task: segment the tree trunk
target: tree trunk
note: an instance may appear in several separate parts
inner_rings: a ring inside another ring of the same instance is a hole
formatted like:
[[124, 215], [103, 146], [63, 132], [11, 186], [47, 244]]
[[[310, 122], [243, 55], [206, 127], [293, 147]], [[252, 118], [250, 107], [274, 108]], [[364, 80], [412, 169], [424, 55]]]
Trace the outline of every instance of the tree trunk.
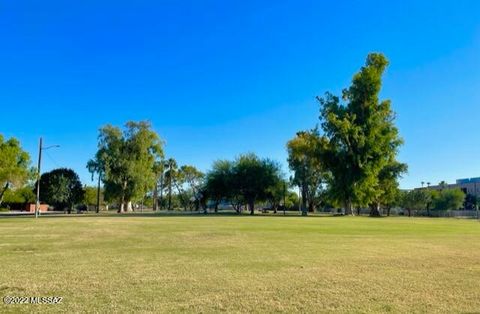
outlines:
[[215, 202], [214, 212], [217, 213], [218, 213], [218, 202]]
[[391, 207], [387, 207], [387, 216], [390, 216]]
[[248, 207], [250, 211], [250, 215], [254, 215], [254, 210], [255, 204], [254, 200], [250, 200], [248, 203]]
[[171, 210], [172, 196], [172, 192], [171, 179], [169, 179], [169, 185], [168, 200], [168, 210]]
[[375, 203], [371, 205], [370, 216], [373, 217], [381, 217], [380, 209], [380, 205], [379, 203]]
[[162, 173], [160, 181], [160, 204], [159, 209], [162, 210], [163, 210], [163, 196], [164, 184], [163, 179], [164, 181], [164, 177], [163, 173]]
[[4, 195], [8, 189], [9, 187], [9, 183], [7, 182], [4, 187], [0, 193], [0, 205], [1, 205], [3, 201]]
[[350, 199], [347, 199], [344, 206], [345, 206], [345, 215], [349, 215], [354, 216], [354, 213], [352, 209], [352, 203]]
[[120, 213], [124, 212], [124, 204], [125, 198], [123, 192], [122, 194], [120, 204], [120, 206], [117, 212]]
[[127, 186], [127, 181], [124, 181], [123, 184], [122, 188], [121, 203], [120, 208], [118, 212], [119, 213], [121, 213], [125, 211], [125, 193]]
[[307, 200], [307, 188], [306, 186], [302, 186], [301, 196], [302, 198], [302, 207], [301, 205], [302, 216], [306, 216], [308, 215]]
[[411, 217], [411, 209], [407, 209], [408, 213], [408, 217]]
[[158, 185], [156, 181], [155, 184], [153, 194], [153, 211], [157, 211], [158, 207]]
[[308, 212], [313, 213], [315, 212], [315, 208], [313, 202], [309, 202], [308, 205]]

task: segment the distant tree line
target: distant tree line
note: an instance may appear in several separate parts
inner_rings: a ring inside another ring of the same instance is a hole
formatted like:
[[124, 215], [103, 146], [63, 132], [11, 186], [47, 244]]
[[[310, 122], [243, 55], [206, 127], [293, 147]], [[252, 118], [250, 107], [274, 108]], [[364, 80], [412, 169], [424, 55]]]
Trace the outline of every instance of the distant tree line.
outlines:
[[[406, 192], [399, 189], [398, 179], [407, 172], [407, 165], [397, 160], [398, 151], [403, 142], [395, 123], [396, 117], [389, 100], [381, 100], [379, 96], [382, 84], [382, 77], [388, 65], [387, 59], [380, 53], [370, 53], [366, 59], [365, 65], [353, 76], [351, 85], [343, 90], [340, 96], [327, 92], [323, 97], [317, 97], [319, 105], [319, 123], [312, 128], [298, 132], [286, 145], [291, 176], [287, 178], [276, 161], [266, 158], [261, 158], [252, 153], [242, 154], [232, 160], [216, 160], [206, 174], [191, 165], [179, 165], [174, 158], [166, 157], [164, 151], [164, 143], [148, 121], [127, 122], [123, 128], [110, 125], [103, 126], [99, 131], [97, 152], [87, 164], [88, 171], [100, 181], [98, 187], [83, 187], [78, 176], [72, 169], [61, 168], [42, 174], [40, 181], [40, 199], [59, 210], [71, 211], [78, 204], [93, 206], [109, 204], [120, 212], [135, 210], [135, 203], [158, 209], [172, 210], [177, 209], [202, 211], [206, 212], [209, 208], [216, 212], [226, 203], [239, 213], [246, 209], [252, 215], [259, 206], [274, 211], [299, 208], [303, 215], [321, 209], [342, 208], [345, 214], [353, 215], [368, 207], [371, 216], [380, 216], [385, 210], [389, 216], [391, 208], [402, 207], [410, 214], [418, 210], [447, 210], [461, 208], [477, 208], [477, 199], [458, 190], [446, 189], [418, 189]], [[36, 170], [30, 166], [30, 158], [16, 139], [5, 140], [0, 135], [0, 208], [5, 198], [25, 203], [34, 201], [33, 187]]]
[[457, 188], [453, 189], [443, 188], [445, 189], [436, 190], [426, 188], [416, 189], [399, 193], [397, 201], [398, 206], [402, 207], [408, 212], [408, 216], [411, 216], [414, 211], [426, 211], [429, 217], [432, 210], [457, 210], [461, 208], [475, 209], [478, 204], [477, 196], [471, 195], [467, 195], [461, 190]]

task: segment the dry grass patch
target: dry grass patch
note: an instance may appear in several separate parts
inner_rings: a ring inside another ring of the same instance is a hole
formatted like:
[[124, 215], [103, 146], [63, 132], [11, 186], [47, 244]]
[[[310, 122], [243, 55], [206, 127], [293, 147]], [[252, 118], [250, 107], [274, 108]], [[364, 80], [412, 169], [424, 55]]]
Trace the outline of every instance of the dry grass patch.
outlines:
[[480, 312], [480, 224], [473, 220], [437, 219], [321, 217], [158, 217], [147, 217], [72, 217], [32, 219], [26, 218], [0, 219], [0, 296], [64, 296], [63, 304], [55, 306], [37, 305], [0, 305], [0, 312], [56, 312], [61, 311], [84, 312], [294, 312]]

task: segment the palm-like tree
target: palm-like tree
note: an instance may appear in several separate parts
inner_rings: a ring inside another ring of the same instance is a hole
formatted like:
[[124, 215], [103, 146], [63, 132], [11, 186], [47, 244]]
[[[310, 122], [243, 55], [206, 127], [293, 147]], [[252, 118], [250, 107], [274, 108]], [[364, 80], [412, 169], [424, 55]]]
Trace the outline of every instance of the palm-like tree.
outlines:
[[167, 181], [168, 187], [168, 210], [171, 210], [172, 198], [172, 185], [174, 178], [175, 180], [175, 175], [177, 167], [178, 167], [176, 161], [172, 158], [170, 158], [166, 161], [165, 166], [168, 170], [165, 173], [165, 177]]

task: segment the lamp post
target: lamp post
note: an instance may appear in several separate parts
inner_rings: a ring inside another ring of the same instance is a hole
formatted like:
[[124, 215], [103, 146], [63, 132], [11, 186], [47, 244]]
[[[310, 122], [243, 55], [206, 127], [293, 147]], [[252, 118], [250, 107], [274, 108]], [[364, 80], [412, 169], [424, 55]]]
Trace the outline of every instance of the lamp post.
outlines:
[[35, 212], [35, 218], [39, 218], [40, 208], [40, 185], [41, 171], [41, 167], [42, 151], [45, 150], [56, 147], [60, 147], [60, 145], [53, 145], [45, 147], [43, 147], [43, 141], [42, 137], [40, 137], [39, 142], [39, 149], [37, 175], [36, 199]]

